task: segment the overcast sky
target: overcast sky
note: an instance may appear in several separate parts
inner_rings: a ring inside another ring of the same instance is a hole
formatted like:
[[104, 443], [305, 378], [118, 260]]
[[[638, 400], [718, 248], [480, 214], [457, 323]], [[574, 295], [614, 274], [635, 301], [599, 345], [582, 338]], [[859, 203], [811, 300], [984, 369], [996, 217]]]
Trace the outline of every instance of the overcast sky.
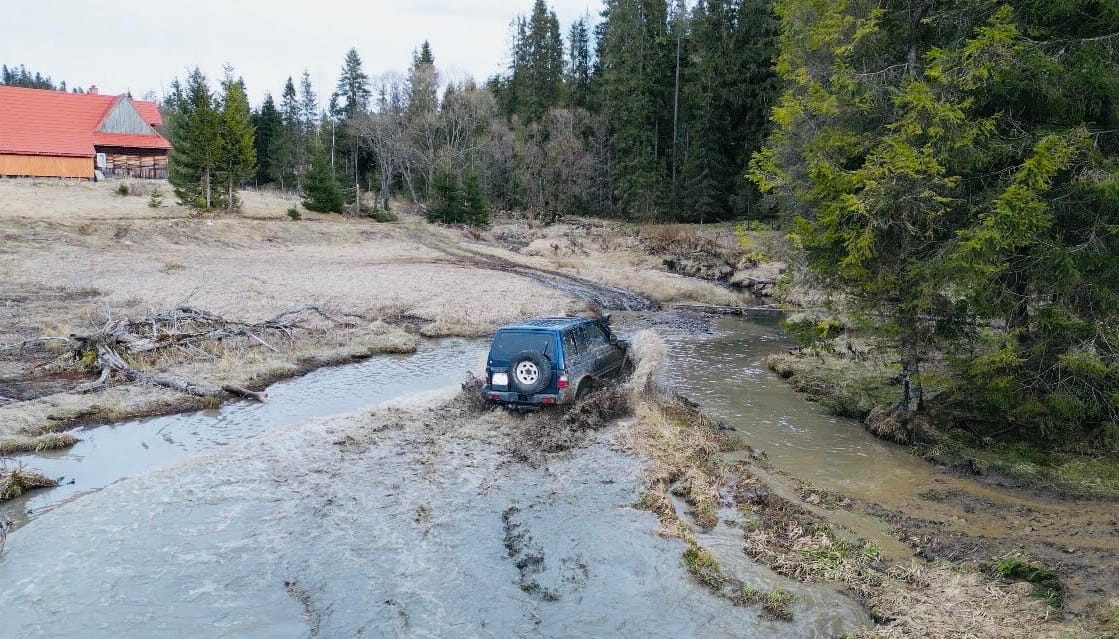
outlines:
[[[220, 79], [223, 65], [228, 63], [245, 79], [252, 103], [257, 104], [266, 91], [278, 96], [287, 77], [310, 71], [322, 104], [333, 89], [346, 51], [355, 45], [370, 76], [407, 70], [413, 50], [426, 38], [431, 43], [438, 68], [453, 79], [469, 74], [481, 81], [505, 67], [509, 42], [509, 23], [516, 15], [530, 12], [533, 0], [417, 0], [391, 2], [387, 0], [194, 0], [187, 2], [155, 2], [121, 3], [81, 0], [42, 0], [38, 2], [7, 2], [0, 18], [0, 64], [22, 65], [74, 86], [97, 85], [102, 93], [118, 94], [130, 90], [137, 99], [151, 90], [161, 97], [173, 76], [185, 76], [187, 67], [200, 66], [212, 80]], [[565, 39], [570, 22], [588, 11], [597, 19], [602, 0], [549, 0], [559, 18]]]

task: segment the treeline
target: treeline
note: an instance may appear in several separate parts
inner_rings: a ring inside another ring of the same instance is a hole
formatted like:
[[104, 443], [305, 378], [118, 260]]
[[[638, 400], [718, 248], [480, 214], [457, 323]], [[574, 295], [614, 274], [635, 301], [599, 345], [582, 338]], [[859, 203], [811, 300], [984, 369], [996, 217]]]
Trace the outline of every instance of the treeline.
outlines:
[[0, 85], [16, 87], [52, 90], [65, 92], [70, 91], [74, 93], [85, 93], [84, 89], [80, 87], [67, 88], [67, 82], [61, 81], [56, 85], [49, 75], [45, 76], [38, 72], [33, 73], [23, 65], [10, 67], [6, 65], [0, 65]]
[[[488, 207], [532, 210], [551, 216], [568, 213], [685, 221], [710, 221], [762, 215], [755, 186], [745, 178], [746, 164], [765, 139], [768, 113], [779, 88], [774, 70], [777, 24], [768, 0], [704, 0], [689, 11], [682, 1], [610, 0], [597, 26], [586, 15], [564, 29], [544, 0], [535, 0], [530, 13], [513, 21], [514, 38], [508, 71], [484, 82], [442, 82], [431, 47], [424, 42], [405, 76], [370, 79], [356, 50], [348, 52], [336, 88], [323, 106], [317, 103], [305, 74], [299, 91], [290, 79], [277, 100], [269, 94], [255, 114], [256, 183], [306, 191], [308, 176], [334, 175], [344, 202], [331, 195], [328, 210], [361, 210], [400, 196], [426, 206], [434, 219], [453, 221], [480, 220]], [[447, 207], [444, 203], [460, 201], [460, 194], [473, 205]]]
[[945, 353], [956, 379], [937, 403], [957, 425], [985, 432], [1018, 432], [1088, 442], [1089, 449], [1119, 449], [1119, 4], [1092, 0], [978, 2], [888, 0], [878, 3], [777, 0], [782, 27], [779, 65], [786, 89], [773, 113], [777, 128], [768, 146], [754, 158], [751, 177], [793, 221], [793, 237], [815, 271], [856, 300], [872, 325], [895, 338], [904, 370], [904, 396], [895, 413], [904, 419], [925, 407], [923, 363], [934, 353]]

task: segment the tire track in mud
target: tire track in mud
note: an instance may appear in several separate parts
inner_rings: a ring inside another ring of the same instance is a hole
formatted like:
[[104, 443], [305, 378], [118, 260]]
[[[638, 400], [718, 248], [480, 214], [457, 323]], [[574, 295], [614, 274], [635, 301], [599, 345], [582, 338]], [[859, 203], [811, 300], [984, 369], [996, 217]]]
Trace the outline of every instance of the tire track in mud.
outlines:
[[661, 310], [659, 304], [635, 292], [594, 282], [558, 271], [527, 266], [510, 260], [439, 240], [430, 236], [415, 233], [410, 235], [410, 239], [432, 250], [443, 253], [461, 265], [513, 274], [533, 280], [545, 286], [571, 295], [598, 309], [606, 311], [650, 311]]

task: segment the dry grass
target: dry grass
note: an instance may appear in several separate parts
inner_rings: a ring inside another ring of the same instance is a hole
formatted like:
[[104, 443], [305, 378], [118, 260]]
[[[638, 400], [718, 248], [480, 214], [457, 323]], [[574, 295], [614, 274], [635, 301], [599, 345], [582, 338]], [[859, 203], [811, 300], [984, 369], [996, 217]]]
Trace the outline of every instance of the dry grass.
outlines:
[[14, 468], [0, 467], [0, 502], [11, 500], [19, 497], [29, 490], [57, 486], [58, 482], [39, 473], [27, 470], [20, 465]]
[[779, 574], [805, 582], [827, 581], [841, 583], [866, 598], [879, 591], [884, 584], [880, 576], [869, 565], [878, 560], [879, 552], [874, 546], [863, 540], [848, 541], [841, 538], [828, 526], [820, 522], [807, 522], [794, 511], [783, 517], [771, 511], [762, 516], [763, 526], [746, 533], [745, 550], [749, 556], [765, 564]]
[[1083, 636], [1079, 632], [1060, 625], [1051, 618], [1051, 608], [1031, 595], [1029, 584], [1002, 584], [976, 573], [963, 571], [948, 565], [915, 562], [890, 571], [898, 586], [884, 590], [875, 597], [874, 606], [877, 614], [891, 621], [862, 631], [856, 636], [866, 638], [927, 637], [931, 639], [967, 638], [986, 639], [1023, 639], [1037, 637], [1064, 637]]
[[71, 434], [65, 433], [47, 433], [32, 437], [16, 437], [0, 439], [0, 455], [11, 455], [21, 453], [31, 453], [70, 448], [76, 444], [79, 440]]

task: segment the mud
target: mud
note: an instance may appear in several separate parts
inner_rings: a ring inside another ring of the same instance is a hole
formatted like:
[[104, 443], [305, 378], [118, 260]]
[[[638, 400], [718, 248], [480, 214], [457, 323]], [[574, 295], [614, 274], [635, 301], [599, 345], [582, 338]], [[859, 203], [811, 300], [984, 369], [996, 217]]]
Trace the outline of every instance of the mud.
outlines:
[[269, 400], [265, 405], [242, 400], [219, 408], [87, 427], [73, 433], [80, 441], [71, 449], [41, 452], [16, 458], [50, 477], [66, 477], [68, 483], [50, 491], [37, 491], [0, 505], [0, 518], [6, 517], [19, 526], [47, 510], [120, 481], [216, 449], [237, 449], [253, 436], [309, 419], [355, 410], [397, 397], [434, 390], [458, 382], [466, 371], [475, 369], [483, 358], [487, 345], [479, 340], [448, 340], [425, 342], [414, 355], [379, 355], [345, 367], [325, 368], [268, 387]]
[[405, 406], [310, 422], [248, 441], [237, 449], [210, 454], [112, 486], [40, 517], [12, 535], [0, 569], [0, 636], [51, 637], [181, 636], [202, 629], [237, 637], [436, 636], [463, 637], [702, 636], [827, 637], [854, 631], [865, 622], [857, 606], [832, 593], [801, 588], [805, 601], [832, 600], [836, 604], [801, 610], [792, 623], [773, 621], [712, 595], [689, 578], [680, 560], [682, 543], [657, 536], [657, 518], [630, 506], [639, 488], [641, 460], [612, 447], [611, 428], [589, 432], [585, 444], [551, 456], [539, 468], [521, 464], [504, 452], [506, 439], [516, 434], [509, 419], [497, 410], [475, 415], [450, 401], [433, 410]]
[[866, 504], [866, 511], [888, 523], [893, 533], [912, 548], [922, 558], [970, 564], [982, 572], [994, 575], [994, 564], [1007, 557], [1023, 557], [1028, 561], [1054, 571], [1066, 588], [1063, 606], [1065, 613], [1084, 618], [1100, 604], [1101, 600], [1119, 591], [1119, 557], [1114, 544], [1119, 535], [1119, 520], [1114, 512], [1099, 511], [1075, 521], [1059, 520], [1038, 513], [1027, 507], [1017, 508], [1001, 507], [970, 495], [959, 495], [954, 498], [963, 512], [975, 512], [975, 508], [986, 508], [988, 513], [1005, 519], [1015, 533], [1000, 538], [946, 528], [943, 521], [924, 519]]

